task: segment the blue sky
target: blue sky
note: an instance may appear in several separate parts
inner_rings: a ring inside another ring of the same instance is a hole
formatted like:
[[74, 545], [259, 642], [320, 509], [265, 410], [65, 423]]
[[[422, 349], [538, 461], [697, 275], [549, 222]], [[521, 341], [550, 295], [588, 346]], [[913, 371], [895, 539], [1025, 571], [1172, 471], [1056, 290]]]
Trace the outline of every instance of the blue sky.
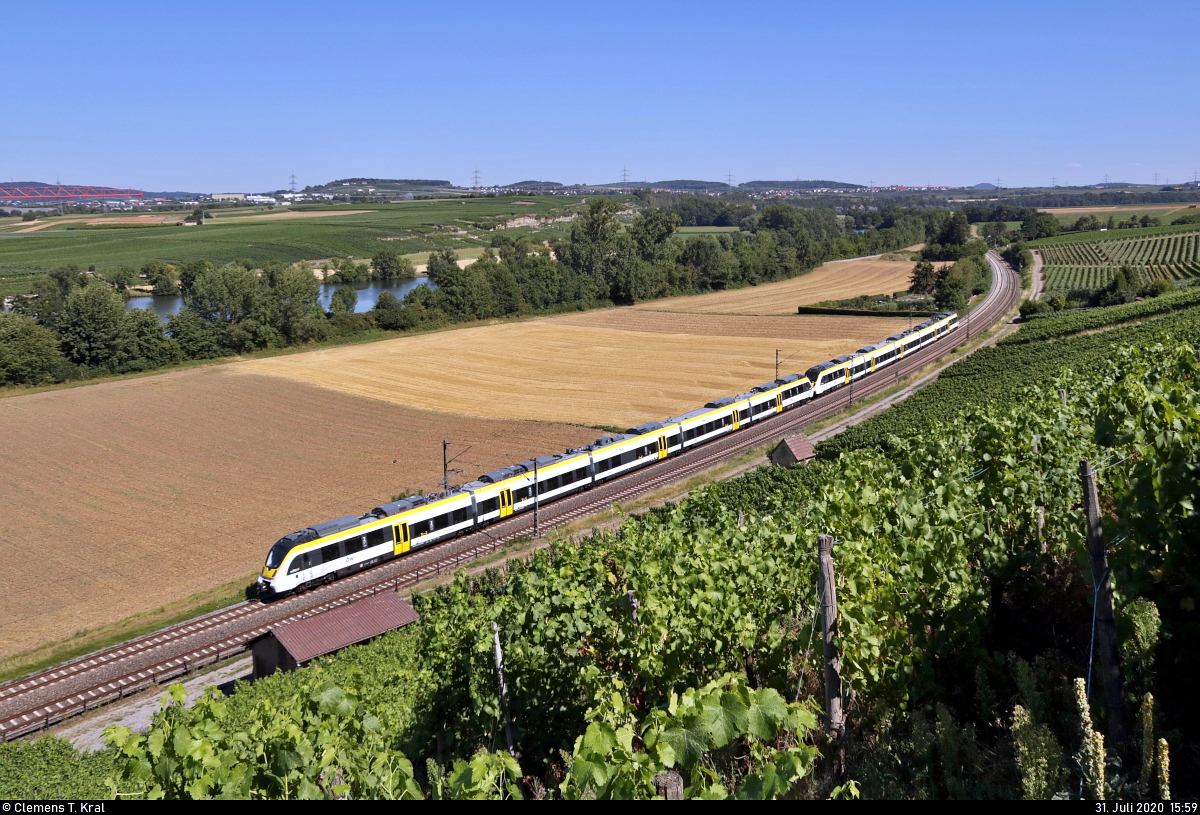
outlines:
[[0, 85], [0, 179], [123, 185], [155, 190], [250, 191], [283, 188], [294, 170], [301, 185], [350, 176], [443, 178], [466, 185], [477, 165], [485, 184], [528, 179], [597, 183], [618, 180], [623, 166], [636, 180], [824, 178], [864, 183], [967, 184], [1001, 179], [1005, 186], [1114, 180], [1189, 180], [1200, 168], [1200, 2], [820, 3], [390, 3], [222, 2], [197, 3], [11, 3], [0, 19], [6, 77]]

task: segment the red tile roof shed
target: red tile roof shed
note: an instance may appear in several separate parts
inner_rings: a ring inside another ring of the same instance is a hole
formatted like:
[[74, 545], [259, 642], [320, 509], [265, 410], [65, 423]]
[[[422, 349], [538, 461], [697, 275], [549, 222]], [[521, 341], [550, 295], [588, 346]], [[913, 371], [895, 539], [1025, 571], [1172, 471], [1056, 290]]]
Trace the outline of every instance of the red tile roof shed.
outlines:
[[298, 621], [272, 628], [271, 632], [298, 664], [372, 638], [391, 630], [413, 623], [419, 619], [419, 615], [394, 592], [388, 591], [346, 604]]

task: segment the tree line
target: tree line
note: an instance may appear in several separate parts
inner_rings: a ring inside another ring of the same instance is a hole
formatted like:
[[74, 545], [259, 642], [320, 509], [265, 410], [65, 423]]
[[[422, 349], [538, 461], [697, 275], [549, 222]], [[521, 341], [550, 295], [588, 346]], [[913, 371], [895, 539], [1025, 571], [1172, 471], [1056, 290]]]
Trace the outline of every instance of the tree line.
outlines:
[[[174, 265], [156, 259], [146, 263], [139, 274], [129, 267], [87, 273], [72, 265], [56, 268], [8, 313], [0, 316], [0, 384], [40, 384], [153, 369], [191, 359], [208, 359], [265, 349], [333, 340], [370, 330], [415, 331], [458, 322], [626, 304], [664, 297], [762, 284], [804, 274], [828, 260], [883, 253], [931, 240], [937, 245], [930, 258], [957, 261], [935, 286], [953, 304], [983, 284], [970, 257], [964, 224], [947, 211], [890, 209], [852, 217], [779, 203], [745, 211], [742, 204], [721, 203], [725, 217], [740, 219], [739, 231], [682, 240], [676, 233], [683, 220], [679, 208], [699, 209], [702, 197], [695, 201], [645, 202], [641, 211], [625, 223], [623, 206], [611, 198], [595, 197], [566, 237], [554, 242], [537, 242], [526, 236], [497, 231], [480, 259], [464, 266], [452, 249], [432, 253], [428, 258], [428, 281], [399, 298], [385, 290], [372, 310], [358, 314], [354, 284], [367, 279], [402, 279], [415, 275], [411, 262], [385, 249], [364, 266], [346, 258], [318, 270], [326, 281], [340, 284], [327, 311], [318, 302], [320, 283], [311, 265], [271, 261], [256, 269], [250, 260], [221, 265], [200, 261]], [[180, 294], [185, 305], [163, 325], [151, 310], [126, 310], [123, 293], [142, 277], [157, 295]]]

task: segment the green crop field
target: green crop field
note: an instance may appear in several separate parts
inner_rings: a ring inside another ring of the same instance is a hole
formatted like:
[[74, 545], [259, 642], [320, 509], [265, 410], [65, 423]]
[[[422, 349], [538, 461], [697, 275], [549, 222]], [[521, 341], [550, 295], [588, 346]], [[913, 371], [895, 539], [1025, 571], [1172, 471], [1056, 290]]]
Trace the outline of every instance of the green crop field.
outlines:
[[[1192, 232], [1099, 240], [1094, 239], [1095, 233], [1088, 233], [1091, 239], [1081, 238], [1078, 242], [1042, 244], [1039, 248], [1045, 263], [1045, 296], [1066, 295], [1071, 291], [1095, 290], [1109, 284], [1119, 266], [1127, 265], [1135, 271], [1139, 282], [1144, 283], [1157, 278], [1176, 280], [1200, 277], [1200, 232], [1193, 227]], [[1151, 230], [1137, 230], [1143, 234]]]
[[[449, 247], [457, 249], [487, 245], [492, 230], [516, 219], [566, 217], [580, 210], [583, 199], [565, 196], [419, 201], [382, 205], [354, 205], [294, 208], [276, 213], [217, 211], [214, 219], [199, 227], [121, 225], [114, 215], [111, 223], [85, 224], [80, 217], [48, 220], [50, 225], [36, 232], [14, 233], [18, 225], [5, 223], [0, 235], [0, 290], [18, 289], [53, 266], [65, 264], [94, 265], [100, 270], [121, 265], [138, 266], [153, 258], [175, 263], [196, 260], [227, 262], [245, 258], [259, 263], [274, 259], [290, 262], [338, 257], [368, 257], [386, 247], [400, 254], [424, 253]], [[513, 226], [545, 238], [560, 234], [570, 226], [562, 222], [545, 227], [526, 221]]]

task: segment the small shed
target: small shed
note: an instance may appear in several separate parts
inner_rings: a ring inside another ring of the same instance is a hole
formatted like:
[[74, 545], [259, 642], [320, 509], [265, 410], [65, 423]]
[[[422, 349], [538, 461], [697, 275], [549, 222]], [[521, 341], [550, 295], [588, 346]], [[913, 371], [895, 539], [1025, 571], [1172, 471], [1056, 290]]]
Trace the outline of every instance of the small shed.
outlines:
[[332, 653], [348, 646], [365, 642], [391, 630], [413, 623], [419, 619], [419, 615], [394, 591], [386, 591], [293, 622], [275, 626], [252, 643], [254, 680], [278, 671], [290, 671], [320, 656]]
[[780, 466], [788, 466], [803, 462], [815, 457], [815, 447], [805, 434], [800, 433], [783, 438], [768, 456], [773, 464]]

